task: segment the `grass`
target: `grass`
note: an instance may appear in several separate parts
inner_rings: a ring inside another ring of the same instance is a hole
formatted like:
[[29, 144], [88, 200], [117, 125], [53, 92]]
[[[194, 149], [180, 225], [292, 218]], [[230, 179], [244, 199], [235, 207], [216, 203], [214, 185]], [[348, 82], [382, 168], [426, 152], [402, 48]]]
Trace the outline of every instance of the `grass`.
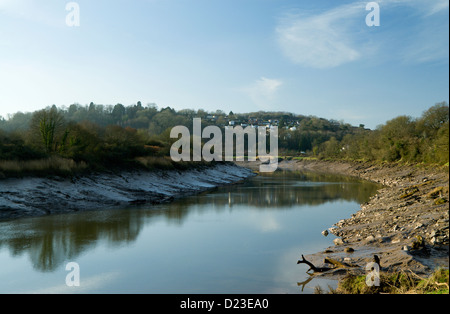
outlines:
[[204, 167], [211, 166], [215, 164], [215, 162], [197, 161], [186, 161], [174, 162], [171, 158], [166, 156], [162, 157], [150, 156], [143, 157], [139, 157], [135, 158], [135, 160], [139, 166], [143, 166], [146, 170], [187, 170], [191, 169]]
[[139, 164], [150, 170], [155, 169], [161, 169], [170, 170], [175, 168], [173, 162], [170, 158], [149, 156], [147, 157], [137, 157], [136, 160]]
[[296, 160], [315, 160], [313, 161], [319, 160], [318, 158], [314, 157], [294, 157], [291, 159]]
[[66, 177], [71, 175], [78, 174], [91, 170], [103, 171], [115, 169], [121, 170], [134, 169], [157, 170], [186, 170], [211, 166], [215, 164], [214, 162], [208, 162], [204, 161], [196, 162], [173, 162], [170, 157], [156, 156], [152, 156], [138, 157], [132, 160], [120, 160], [115, 163], [103, 164], [95, 163], [89, 164], [85, 162], [75, 162], [74, 160], [60, 157], [55, 155], [47, 158], [42, 159], [22, 161], [18, 160], [0, 160], [0, 179], [30, 176], [45, 176], [54, 175]]
[[391, 294], [449, 294], [449, 269], [437, 268], [431, 276], [427, 278], [423, 278], [412, 272], [406, 272], [406, 271], [391, 273], [380, 273], [380, 286], [368, 286], [366, 283], [366, 276], [358, 276], [349, 274], [340, 280], [337, 289], [330, 289], [330, 293], [335, 294], [378, 294], [382, 293]]
[[0, 178], [11, 177], [15, 177], [29, 175], [34, 175], [38, 176], [47, 175], [60, 175], [65, 176], [86, 170], [88, 166], [85, 162], [76, 162], [72, 159], [68, 159], [56, 156], [53, 156], [43, 159], [23, 161], [17, 160], [0, 160]]

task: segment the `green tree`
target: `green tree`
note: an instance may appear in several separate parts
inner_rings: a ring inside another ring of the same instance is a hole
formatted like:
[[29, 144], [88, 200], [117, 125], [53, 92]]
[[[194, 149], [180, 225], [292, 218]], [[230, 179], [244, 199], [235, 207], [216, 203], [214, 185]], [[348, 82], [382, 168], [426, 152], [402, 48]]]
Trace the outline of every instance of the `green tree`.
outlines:
[[123, 121], [123, 117], [124, 117], [126, 113], [126, 108], [121, 104], [119, 103], [114, 106], [112, 113], [113, 118], [115, 123], [121, 125]]
[[442, 125], [437, 134], [436, 138], [434, 142], [436, 151], [435, 150], [436, 162], [439, 163], [444, 164], [449, 162], [449, 120]]
[[64, 123], [64, 119], [62, 114], [58, 110], [55, 105], [50, 109], [46, 109], [35, 112], [33, 115], [31, 123], [31, 129], [33, 133], [37, 134], [46, 153], [51, 153], [57, 151], [58, 141], [58, 136], [62, 135], [61, 133], [63, 129]]
[[449, 121], [449, 105], [445, 102], [441, 102], [431, 107], [423, 113], [421, 118], [418, 121], [418, 129], [423, 132], [425, 137], [434, 136], [445, 123]]
[[409, 116], [400, 116], [389, 121], [383, 126], [380, 129], [381, 133], [380, 134], [384, 147], [384, 159], [388, 161], [397, 161], [402, 159], [405, 161], [411, 161], [417, 153], [417, 136], [415, 136], [416, 125], [414, 120]]
[[327, 157], [336, 158], [340, 155], [342, 148], [341, 149], [341, 144], [335, 137], [331, 137], [330, 140], [327, 141], [321, 145], [322, 147], [322, 152], [321, 157]]

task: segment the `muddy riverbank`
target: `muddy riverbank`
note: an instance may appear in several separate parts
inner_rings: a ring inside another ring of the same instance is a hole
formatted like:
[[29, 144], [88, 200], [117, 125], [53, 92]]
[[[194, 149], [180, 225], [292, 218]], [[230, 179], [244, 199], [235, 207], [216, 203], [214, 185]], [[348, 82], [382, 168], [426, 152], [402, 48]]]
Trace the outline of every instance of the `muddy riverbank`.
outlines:
[[382, 188], [366, 203], [361, 205], [361, 209], [350, 217], [345, 217], [322, 233], [336, 236], [333, 246], [321, 252], [305, 257], [317, 266], [331, 266], [323, 263], [325, 258], [331, 258], [358, 267], [343, 269], [337, 269], [323, 275], [342, 275], [348, 271], [357, 272], [364, 272], [365, 265], [373, 260], [374, 255], [379, 255], [381, 270], [390, 271], [412, 271], [418, 274], [428, 274], [437, 267], [442, 266], [448, 268], [449, 256], [449, 178], [448, 167], [432, 167], [388, 164], [378, 165], [367, 163], [360, 163], [317, 161], [284, 161], [279, 164], [279, 169], [288, 169], [331, 173], [348, 175], [383, 184]]
[[45, 178], [39, 177], [0, 179], [0, 220], [91, 210], [111, 208], [119, 208], [136, 204], [155, 204], [172, 201], [177, 198], [202, 192], [224, 185], [238, 182], [254, 174], [250, 169], [236, 166], [230, 163], [182, 171], [172, 170], [139, 171], [137, 170], [104, 172], [66, 178], [54, 176]]

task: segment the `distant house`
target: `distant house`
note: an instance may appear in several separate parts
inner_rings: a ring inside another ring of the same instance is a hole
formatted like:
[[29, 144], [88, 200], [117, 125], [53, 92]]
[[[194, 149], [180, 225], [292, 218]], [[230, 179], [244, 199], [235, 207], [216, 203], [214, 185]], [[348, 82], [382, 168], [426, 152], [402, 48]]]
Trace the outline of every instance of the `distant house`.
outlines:
[[234, 120], [230, 120], [229, 123], [230, 126], [234, 126], [235, 125], [235, 121]]

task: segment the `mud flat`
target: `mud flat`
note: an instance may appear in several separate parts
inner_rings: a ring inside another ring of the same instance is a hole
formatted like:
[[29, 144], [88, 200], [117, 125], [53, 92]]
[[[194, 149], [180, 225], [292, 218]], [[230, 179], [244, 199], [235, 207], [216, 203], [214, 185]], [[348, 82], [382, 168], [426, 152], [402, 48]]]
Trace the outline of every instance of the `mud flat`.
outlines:
[[254, 175], [250, 169], [237, 166], [230, 163], [223, 163], [213, 166], [181, 171], [171, 170], [103, 172], [80, 176], [74, 176], [70, 178], [54, 177], [43, 178], [37, 177], [0, 179], [0, 220], [80, 211], [123, 207], [135, 204], [154, 204], [172, 201], [177, 198], [202, 192], [227, 184], [232, 184]]
[[377, 255], [380, 259], [381, 271], [412, 271], [417, 274], [429, 274], [436, 268], [441, 266], [448, 269], [449, 261], [449, 178], [448, 167], [433, 167], [389, 164], [377, 165], [366, 163], [304, 160], [302, 161], [282, 161], [279, 165], [279, 169], [286, 169], [310, 171], [348, 175], [383, 184], [382, 188], [366, 203], [361, 205], [361, 209], [350, 217], [343, 219], [322, 233], [335, 235], [334, 245], [323, 251], [305, 257], [317, 266], [331, 266], [323, 263], [326, 257], [357, 267], [339, 268], [322, 275], [342, 275], [348, 271], [364, 273], [366, 265]]

